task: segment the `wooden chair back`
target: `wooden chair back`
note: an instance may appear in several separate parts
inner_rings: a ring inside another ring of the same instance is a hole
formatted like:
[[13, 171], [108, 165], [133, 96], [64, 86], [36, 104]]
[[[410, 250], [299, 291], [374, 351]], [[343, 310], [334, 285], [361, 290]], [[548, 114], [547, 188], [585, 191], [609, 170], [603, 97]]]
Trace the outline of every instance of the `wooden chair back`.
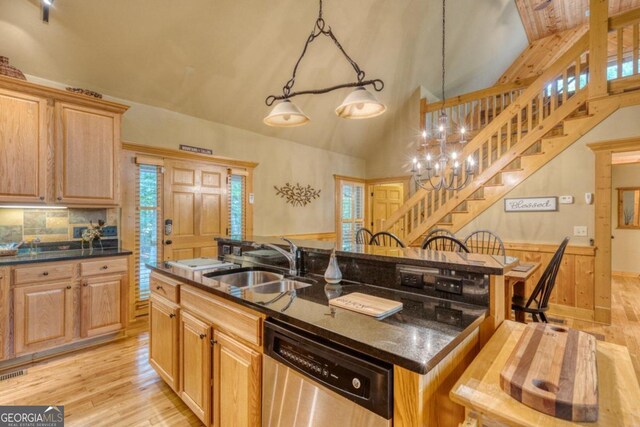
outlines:
[[441, 235], [439, 236], [433, 236], [423, 243], [422, 249], [437, 250], [441, 251], [458, 252], [462, 252], [469, 253], [469, 249], [465, 245], [464, 243], [454, 237]]
[[471, 253], [477, 253], [484, 254], [505, 256], [506, 253], [504, 244], [498, 235], [488, 230], [477, 230], [468, 235], [464, 241], [465, 246], [469, 249]]
[[356, 235], [355, 240], [356, 238], [356, 244], [368, 244], [373, 234], [371, 231], [366, 228], [361, 228], [357, 231]]
[[440, 228], [435, 228], [428, 232], [423, 240], [421, 247], [424, 246], [425, 242], [430, 238], [436, 236], [445, 236], [454, 237], [455, 239], [455, 234], [454, 234], [450, 231], [446, 229]]
[[405, 248], [405, 244], [395, 235], [391, 233], [383, 231], [384, 232], [379, 232], [374, 234], [371, 238], [369, 242], [370, 245], [384, 246], [389, 247], [398, 247]]
[[[530, 297], [524, 306], [528, 308], [535, 304], [540, 311], [546, 310], [548, 308], [548, 304], [556, 279], [563, 257], [567, 245], [570, 239], [566, 237], [558, 248], [552, 259], [540, 278]], [[543, 317], [545, 321], [547, 320]]]

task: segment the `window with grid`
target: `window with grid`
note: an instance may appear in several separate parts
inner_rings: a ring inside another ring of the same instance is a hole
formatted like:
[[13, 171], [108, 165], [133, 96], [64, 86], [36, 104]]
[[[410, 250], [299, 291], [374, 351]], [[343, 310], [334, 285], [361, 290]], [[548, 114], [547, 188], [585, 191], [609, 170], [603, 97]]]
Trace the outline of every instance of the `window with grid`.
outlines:
[[138, 201], [137, 220], [139, 241], [136, 253], [137, 261], [138, 287], [136, 295], [138, 301], [144, 301], [148, 299], [150, 294], [149, 283], [150, 270], [145, 265], [150, 262], [156, 262], [160, 260], [160, 225], [161, 221], [160, 194], [161, 175], [159, 167], [150, 165], [140, 165], [138, 172], [138, 188], [137, 197]]
[[364, 227], [364, 214], [365, 210], [364, 206], [365, 202], [364, 198], [365, 192], [364, 183], [341, 181], [340, 186], [340, 217], [341, 221], [340, 228], [340, 234], [343, 250], [350, 250], [356, 245], [356, 234], [358, 230]]
[[245, 208], [245, 193], [246, 181], [245, 176], [231, 174], [229, 180], [229, 234], [235, 236], [244, 236], [245, 232], [246, 215]]

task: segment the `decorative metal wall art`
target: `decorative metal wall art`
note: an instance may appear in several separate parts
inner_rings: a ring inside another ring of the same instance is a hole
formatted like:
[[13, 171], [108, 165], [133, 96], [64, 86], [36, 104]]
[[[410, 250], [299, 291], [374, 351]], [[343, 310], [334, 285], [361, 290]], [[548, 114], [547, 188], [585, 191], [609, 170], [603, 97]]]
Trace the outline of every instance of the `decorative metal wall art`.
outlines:
[[316, 190], [309, 185], [305, 187], [298, 183], [294, 186], [287, 182], [285, 185], [279, 188], [275, 185], [276, 194], [285, 199], [287, 203], [291, 204], [293, 206], [305, 206], [311, 203], [311, 201], [319, 197], [321, 190]]

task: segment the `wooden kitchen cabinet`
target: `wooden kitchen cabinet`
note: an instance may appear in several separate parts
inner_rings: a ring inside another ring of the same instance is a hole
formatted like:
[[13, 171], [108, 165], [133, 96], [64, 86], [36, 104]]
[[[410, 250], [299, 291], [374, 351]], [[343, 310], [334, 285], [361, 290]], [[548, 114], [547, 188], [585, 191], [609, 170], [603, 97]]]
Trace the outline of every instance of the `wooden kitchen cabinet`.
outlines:
[[152, 294], [150, 298], [149, 318], [150, 326], [149, 361], [151, 365], [156, 371], [171, 387], [174, 391], [179, 392], [178, 374], [179, 368], [179, 325], [178, 321], [179, 307], [175, 304], [165, 299]]
[[118, 201], [118, 164], [120, 140], [120, 114], [66, 103], [58, 102], [56, 106], [56, 172], [56, 202], [65, 204], [98, 205], [116, 205]]
[[211, 415], [212, 365], [211, 356], [212, 352], [211, 339], [211, 326], [183, 310], [180, 314], [180, 355], [179, 388], [181, 398], [206, 426], [210, 425]]
[[43, 98], [12, 91], [0, 89], [0, 154], [0, 201], [7, 202], [17, 202], [44, 203], [46, 196], [47, 174], [47, 147], [48, 135], [47, 100]]
[[52, 283], [18, 286], [14, 288], [14, 350], [16, 355], [38, 351], [60, 345], [73, 340], [73, 283], [70, 279]]
[[255, 427], [261, 425], [261, 354], [253, 350], [221, 332], [215, 330], [214, 337], [214, 372], [213, 379], [214, 389], [213, 393], [214, 401], [213, 417], [215, 426]]
[[126, 320], [122, 317], [126, 314], [126, 306], [123, 306], [122, 298], [125, 293], [123, 287], [124, 277], [120, 275], [112, 275], [108, 276], [100, 276], [82, 279], [81, 296], [81, 337], [85, 338], [103, 334], [119, 330], [123, 328]]
[[9, 345], [10, 339], [9, 341], [10, 309], [10, 267], [0, 268], [0, 360], [3, 360], [9, 356], [10, 350]]

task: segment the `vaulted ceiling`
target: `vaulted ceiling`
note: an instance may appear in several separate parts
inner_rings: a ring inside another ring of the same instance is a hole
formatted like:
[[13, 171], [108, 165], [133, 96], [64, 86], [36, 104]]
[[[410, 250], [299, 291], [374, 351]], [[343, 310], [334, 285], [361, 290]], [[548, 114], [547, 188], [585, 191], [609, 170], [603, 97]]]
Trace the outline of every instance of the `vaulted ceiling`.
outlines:
[[[395, 125], [397, 112], [419, 86], [437, 95], [440, 88], [441, 0], [325, 0], [324, 16], [347, 51], [367, 73], [367, 77], [384, 79], [387, 87], [378, 97], [389, 106], [389, 112], [379, 118], [363, 121], [340, 120], [333, 112], [349, 91], [296, 98], [296, 102], [313, 120], [308, 126], [291, 129], [273, 129], [264, 125], [261, 120], [270, 110], [264, 103], [265, 96], [281, 92], [316, 18], [318, 5], [316, 0], [55, 0], [49, 24], [41, 22], [39, 0], [0, 0], [0, 52], [25, 73], [73, 86], [87, 88], [119, 98], [147, 104], [260, 133], [364, 158], [373, 150], [387, 127]], [[447, 97], [493, 84], [528, 43], [514, 0], [447, 0]], [[353, 80], [353, 71], [331, 43], [321, 39], [308, 52], [298, 74], [296, 89], [322, 87]]]

